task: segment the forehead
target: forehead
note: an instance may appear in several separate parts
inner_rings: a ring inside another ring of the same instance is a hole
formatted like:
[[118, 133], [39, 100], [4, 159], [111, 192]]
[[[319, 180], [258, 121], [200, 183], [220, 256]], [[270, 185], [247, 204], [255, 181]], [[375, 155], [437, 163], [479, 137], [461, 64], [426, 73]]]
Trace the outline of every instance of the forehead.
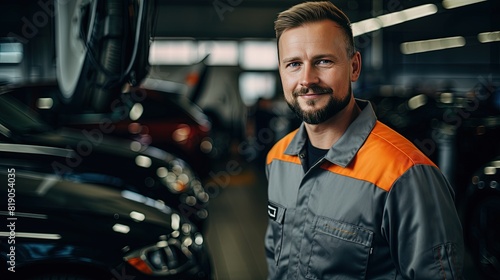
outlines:
[[303, 25], [285, 30], [279, 39], [278, 47], [280, 54], [302, 50], [306, 48], [313, 48], [323, 52], [328, 50], [337, 52], [346, 49], [346, 37], [340, 26], [336, 23], [330, 20], [322, 20], [322, 21], [307, 23]]

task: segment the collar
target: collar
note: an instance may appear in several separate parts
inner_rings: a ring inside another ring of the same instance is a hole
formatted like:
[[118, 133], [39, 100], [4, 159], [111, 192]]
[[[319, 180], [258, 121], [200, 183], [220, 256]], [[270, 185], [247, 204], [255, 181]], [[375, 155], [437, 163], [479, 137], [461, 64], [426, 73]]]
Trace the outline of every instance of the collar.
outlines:
[[[377, 119], [371, 103], [365, 100], [356, 99], [356, 102], [362, 110], [356, 119], [349, 125], [347, 129], [341, 137], [329, 150], [324, 158], [334, 164], [345, 167], [350, 163], [369, 135], [376, 123]], [[297, 133], [292, 140], [285, 151], [285, 154], [290, 155], [299, 155], [304, 148], [307, 142], [307, 132], [303, 123], [302, 122]]]

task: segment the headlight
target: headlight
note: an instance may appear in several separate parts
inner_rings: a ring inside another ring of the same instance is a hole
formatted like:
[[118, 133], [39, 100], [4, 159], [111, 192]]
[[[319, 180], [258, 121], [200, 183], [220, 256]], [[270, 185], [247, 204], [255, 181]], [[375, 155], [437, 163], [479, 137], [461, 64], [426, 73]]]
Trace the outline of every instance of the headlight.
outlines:
[[193, 252], [199, 252], [203, 245], [203, 236], [199, 233], [194, 234], [193, 237], [182, 230], [181, 233], [177, 230], [177, 234], [184, 236], [181, 238], [172, 238], [167, 241], [163, 240], [158, 242], [154, 245], [137, 250], [130, 253], [124, 257], [125, 261], [138, 270], [147, 275], [164, 276], [169, 276], [181, 273], [192, 268], [197, 265], [197, 259], [193, 254]]
[[182, 272], [194, 266], [195, 265], [195, 261], [189, 247], [183, 244], [178, 239], [171, 239], [167, 241], [160, 241], [155, 245], [138, 250], [126, 256], [125, 259], [129, 264], [145, 274], [150, 275], [160, 275], [164, 276], [169, 275], [174, 275]]

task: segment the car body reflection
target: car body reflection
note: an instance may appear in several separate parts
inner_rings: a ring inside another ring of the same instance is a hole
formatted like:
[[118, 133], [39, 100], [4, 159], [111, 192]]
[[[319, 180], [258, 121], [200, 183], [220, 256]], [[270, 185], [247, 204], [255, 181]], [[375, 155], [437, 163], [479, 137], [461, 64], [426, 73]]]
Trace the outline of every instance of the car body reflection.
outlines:
[[[203, 224], [207, 216], [208, 195], [192, 170], [184, 161], [162, 150], [135, 144], [125, 139], [118, 140], [98, 131], [59, 128], [55, 130], [41, 122], [36, 114], [7, 94], [2, 94], [0, 100], [0, 179], [7, 183], [13, 176], [12, 193], [6, 188], [1, 188], [0, 217], [13, 218], [14, 228], [0, 230], [0, 235], [10, 238], [11, 232], [15, 231], [15, 276], [21, 279], [44, 275], [82, 275], [90, 279], [111, 279], [124, 273], [136, 279], [205, 279], [210, 278], [211, 270], [210, 258], [203, 240]], [[12, 244], [1, 242], [2, 273], [10, 273], [8, 269]], [[13, 195], [13, 204], [9, 206], [7, 198]], [[13, 274], [6, 274], [1, 279], [9, 279]]]

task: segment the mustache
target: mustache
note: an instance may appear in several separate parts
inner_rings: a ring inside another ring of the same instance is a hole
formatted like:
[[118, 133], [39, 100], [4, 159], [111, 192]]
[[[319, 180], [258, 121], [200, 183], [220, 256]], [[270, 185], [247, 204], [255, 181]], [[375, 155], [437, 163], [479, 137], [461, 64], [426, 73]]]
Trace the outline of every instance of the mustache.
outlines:
[[302, 87], [293, 91], [293, 96], [295, 97], [306, 94], [310, 92], [314, 93], [315, 94], [329, 94], [333, 93], [333, 89], [328, 87], [323, 87], [316, 85], [312, 85], [308, 87]]

